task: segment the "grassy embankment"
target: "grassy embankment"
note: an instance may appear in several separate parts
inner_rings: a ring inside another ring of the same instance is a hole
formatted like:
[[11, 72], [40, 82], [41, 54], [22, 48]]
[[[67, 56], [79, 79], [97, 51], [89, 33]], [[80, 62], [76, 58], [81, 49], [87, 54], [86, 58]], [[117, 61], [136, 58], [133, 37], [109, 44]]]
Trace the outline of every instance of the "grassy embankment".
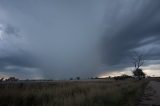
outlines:
[[147, 81], [143, 80], [142, 81], [128, 80], [129, 81], [125, 80], [123, 81], [71, 81], [65, 82], [45, 83], [16, 83], [0, 84], [0, 106], [134, 106], [137, 102], [137, 98], [139, 98], [143, 93], [145, 85], [146, 87]]

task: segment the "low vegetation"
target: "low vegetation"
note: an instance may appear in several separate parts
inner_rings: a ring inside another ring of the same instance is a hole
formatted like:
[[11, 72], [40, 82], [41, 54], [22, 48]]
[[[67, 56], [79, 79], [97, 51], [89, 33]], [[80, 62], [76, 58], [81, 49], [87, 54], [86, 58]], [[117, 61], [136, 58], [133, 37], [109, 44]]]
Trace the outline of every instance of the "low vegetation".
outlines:
[[51, 82], [21, 82], [9, 83], [11, 82], [4, 83], [0, 83], [0, 106], [132, 106], [136, 105], [138, 98], [143, 94], [146, 83], [147, 85], [147, 80], [136, 81], [138, 80], [125, 80], [121, 81], [109, 80], [111, 81], [103, 80], [94, 80], [92, 81], [73, 81]]

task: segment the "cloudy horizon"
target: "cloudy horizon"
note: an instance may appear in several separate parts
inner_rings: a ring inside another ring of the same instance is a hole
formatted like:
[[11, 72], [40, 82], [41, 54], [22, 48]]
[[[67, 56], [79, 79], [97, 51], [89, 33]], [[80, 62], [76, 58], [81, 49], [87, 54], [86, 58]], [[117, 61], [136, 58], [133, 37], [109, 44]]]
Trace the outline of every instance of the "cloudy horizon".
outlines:
[[160, 76], [159, 68], [160, 69], [160, 0], [122, 0], [118, 1], [114, 0], [66, 0], [47, 0], [43, 1], [37, 0], [16, 0], [12, 1], [6, 0], [0, 0], [0, 77], [14, 76], [23, 79], [67, 79], [78, 76], [82, 78], [95, 77], [102, 77], [120, 75], [125, 73], [130, 75], [134, 67], [134, 66], [127, 57], [131, 57], [132, 50], [146, 55], [145, 62], [142, 68], [147, 75], [151, 75]]

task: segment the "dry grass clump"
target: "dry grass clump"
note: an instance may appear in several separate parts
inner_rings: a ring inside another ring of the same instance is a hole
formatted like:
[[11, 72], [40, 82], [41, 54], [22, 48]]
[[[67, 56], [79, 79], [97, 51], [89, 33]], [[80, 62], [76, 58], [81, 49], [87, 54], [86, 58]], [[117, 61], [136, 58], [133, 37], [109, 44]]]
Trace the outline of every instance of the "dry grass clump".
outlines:
[[0, 106], [125, 106], [123, 105], [130, 106], [134, 106], [136, 102], [138, 97], [143, 94], [143, 92], [144, 88], [147, 83], [148, 82], [144, 80], [142, 81], [126, 80], [124, 81], [74, 81], [66, 82], [46, 83], [18, 83], [4, 84], [0, 84]]

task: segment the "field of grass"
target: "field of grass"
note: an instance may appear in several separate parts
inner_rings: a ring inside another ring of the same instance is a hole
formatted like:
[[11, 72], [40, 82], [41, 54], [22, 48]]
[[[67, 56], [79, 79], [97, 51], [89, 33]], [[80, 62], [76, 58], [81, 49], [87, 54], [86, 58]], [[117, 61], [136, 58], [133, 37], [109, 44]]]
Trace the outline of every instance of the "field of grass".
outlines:
[[98, 81], [76, 81], [48, 82], [24, 83], [0, 83], [0, 106], [135, 106], [139, 97], [143, 94], [144, 90], [145, 87], [148, 81], [143, 80], [141, 81], [132, 80], [114, 81], [96, 80]]

